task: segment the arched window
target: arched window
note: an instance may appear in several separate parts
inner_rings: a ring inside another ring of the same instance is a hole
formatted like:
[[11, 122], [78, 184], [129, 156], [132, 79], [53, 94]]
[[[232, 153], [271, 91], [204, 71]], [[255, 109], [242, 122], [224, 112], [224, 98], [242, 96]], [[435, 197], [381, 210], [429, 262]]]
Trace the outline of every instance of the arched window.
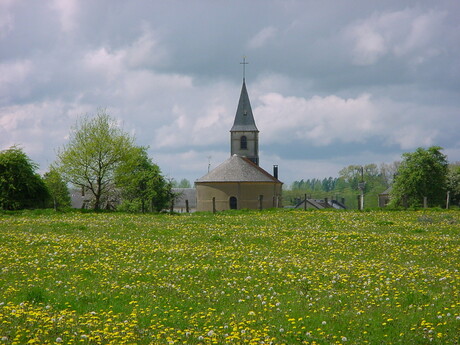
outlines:
[[230, 209], [237, 209], [237, 198], [233, 196], [231, 197], [230, 197], [229, 201], [229, 205]]
[[247, 138], [246, 136], [242, 136], [240, 139], [240, 149], [242, 150], [246, 150], [247, 148]]

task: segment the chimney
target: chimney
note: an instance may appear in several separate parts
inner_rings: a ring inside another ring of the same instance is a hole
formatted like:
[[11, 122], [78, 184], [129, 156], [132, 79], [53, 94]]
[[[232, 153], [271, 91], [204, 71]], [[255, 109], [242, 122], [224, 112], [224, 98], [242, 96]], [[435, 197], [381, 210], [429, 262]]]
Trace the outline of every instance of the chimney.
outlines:
[[273, 165], [273, 175], [277, 180], [278, 178], [278, 165]]

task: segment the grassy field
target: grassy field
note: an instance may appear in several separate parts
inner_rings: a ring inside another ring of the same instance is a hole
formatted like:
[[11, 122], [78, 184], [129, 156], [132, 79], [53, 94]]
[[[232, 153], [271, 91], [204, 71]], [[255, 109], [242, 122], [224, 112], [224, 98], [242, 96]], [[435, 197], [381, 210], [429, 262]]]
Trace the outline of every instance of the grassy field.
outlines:
[[182, 215], [135, 215], [108, 213], [66, 213], [62, 214], [29, 212], [0, 214], [0, 344], [332, 344], [460, 344], [460, 211], [364, 212], [311, 211], [276, 211]]

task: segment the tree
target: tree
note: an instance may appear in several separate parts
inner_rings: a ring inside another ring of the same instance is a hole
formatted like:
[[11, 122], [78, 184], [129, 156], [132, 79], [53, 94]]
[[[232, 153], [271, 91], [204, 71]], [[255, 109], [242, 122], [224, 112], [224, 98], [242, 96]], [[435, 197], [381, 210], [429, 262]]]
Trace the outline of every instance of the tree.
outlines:
[[179, 182], [179, 183], [178, 187], [181, 188], [191, 188], [191, 184], [190, 181], [184, 178]]
[[104, 110], [99, 110], [95, 117], [91, 118], [87, 116], [81, 117], [72, 128], [69, 142], [58, 153], [56, 165], [64, 180], [91, 192], [94, 197], [94, 209], [97, 210], [101, 208], [101, 204], [104, 199], [109, 197], [110, 193], [114, 191], [115, 173], [118, 166], [129, 159], [134, 148], [134, 139], [120, 128], [114, 119], [109, 116]]
[[172, 187], [177, 188], [191, 188], [191, 184], [190, 181], [184, 178], [179, 181], [181, 182], [178, 182], [175, 180], [174, 179], [171, 181]]
[[434, 146], [427, 149], [419, 148], [414, 153], [405, 153], [402, 155], [403, 159], [397, 171], [392, 189], [391, 196], [393, 205], [400, 205], [412, 207], [416, 207], [422, 205], [423, 197], [427, 197], [429, 206], [440, 206], [444, 205], [447, 187], [447, 178], [448, 166], [447, 157], [441, 152], [442, 147]]
[[161, 211], [167, 207], [172, 197], [171, 188], [171, 184], [165, 180], [161, 173], [160, 168], [149, 158], [145, 148], [141, 147], [136, 147], [132, 152], [129, 160], [127, 160], [117, 168], [116, 175], [116, 186], [122, 191], [123, 207], [127, 208], [132, 211], [140, 211], [143, 213], [147, 211]]
[[339, 171], [339, 178], [343, 179], [352, 189], [358, 189], [358, 183], [360, 182], [361, 178], [361, 170], [363, 167], [359, 165], [348, 165], [350, 166], [344, 168]]
[[395, 162], [388, 164], [383, 162], [380, 166], [380, 173], [385, 182], [388, 186], [392, 184], [397, 171], [399, 167], [400, 163], [399, 161], [395, 161]]
[[447, 190], [450, 191], [450, 204], [460, 206], [460, 163], [450, 164], [447, 179]]
[[56, 169], [57, 168], [51, 167], [49, 172], [45, 173], [43, 178], [46, 185], [50, 194], [52, 207], [56, 210], [63, 208], [70, 207], [71, 205], [71, 201], [68, 188], [65, 182], [62, 177]]
[[35, 172], [38, 167], [20, 148], [13, 146], [6, 150], [0, 152], [0, 208], [8, 210], [14, 210], [28, 208], [44, 208], [49, 195], [48, 191], [41, 177]]

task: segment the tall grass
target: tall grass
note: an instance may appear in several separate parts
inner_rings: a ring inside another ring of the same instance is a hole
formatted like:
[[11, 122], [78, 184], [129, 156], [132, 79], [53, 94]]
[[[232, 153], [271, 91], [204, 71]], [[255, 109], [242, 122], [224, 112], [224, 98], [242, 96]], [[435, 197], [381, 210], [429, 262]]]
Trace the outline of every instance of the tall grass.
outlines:
[[315, 212], [270, 210], [261, 212], [247, 211], [186, 215], [137, 215], [102, 213], [7, 213], [0, 215], [0, 343], [11, 344], [109, 344], [429, 344], [458, 344], [460, 331], [460, 213], [440, 211], [392, 212], [348, 212], [327, 211]]

